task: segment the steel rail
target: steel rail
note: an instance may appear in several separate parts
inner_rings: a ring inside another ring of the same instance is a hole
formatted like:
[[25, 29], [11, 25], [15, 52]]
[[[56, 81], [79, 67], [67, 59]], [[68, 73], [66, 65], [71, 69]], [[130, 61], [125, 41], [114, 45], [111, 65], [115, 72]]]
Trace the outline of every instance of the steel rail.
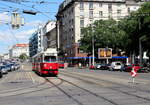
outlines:
[[[80, 78], [82, 77], [81, 76], [85, 78], [89, 78], [88, 79], [90, 78], [99, 80], [105, 82], [119, 85], [125, 86], [129, 88], [133, 88], [125, 85], [124, 85], [109, 81], [100, 79], [98, 78], [87, 76], [79, 74], [73, 73], [68, 72], [70, 73], [68, 74], [60, 72], [62, 73], [62, 74], [70, 77], [75, 78], [79, 80], [86, 81], [90, 83], [96, 84], [97, 85], [102, 86], [102, 85], [93, 81], [90, 81], [86, 79], [87, 80]], [[118, 92], [131, 96], [135, 96], [134, 97], [142, 99], [147, 101], [150, 102], [150, 99], [148, 98], [142, 97], [138, 95], [133, 94], [131, 93], [116, 89], [117, 88], [109, 87], [104, 87]], [[80, 77], [74, 76], [75, 74], [79, 76], [80, 76]], [[139, 91], [142, 91], [143, 92], [140, 88]]]

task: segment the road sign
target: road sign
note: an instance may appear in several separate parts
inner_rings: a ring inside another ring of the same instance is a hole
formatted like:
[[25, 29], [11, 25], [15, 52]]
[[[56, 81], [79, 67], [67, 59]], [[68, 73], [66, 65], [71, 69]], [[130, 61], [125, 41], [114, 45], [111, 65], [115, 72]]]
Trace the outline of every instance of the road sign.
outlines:
[[110, 48], [99, 48], [98, 51], [98, 58], [101, 59], [112, 58], [112, 49]]
[[137, 70], [133, 67], [131, 71], [131, 76], [133, 77], [137, 76]]

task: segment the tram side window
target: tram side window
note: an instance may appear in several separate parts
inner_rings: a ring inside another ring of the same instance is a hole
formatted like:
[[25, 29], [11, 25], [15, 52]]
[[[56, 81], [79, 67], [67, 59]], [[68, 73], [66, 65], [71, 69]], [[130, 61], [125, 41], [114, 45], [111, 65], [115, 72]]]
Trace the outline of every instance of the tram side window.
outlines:
[[56, 62], [56, 57], [54, 56], [45, 56], [44, 59], [45, 62]]

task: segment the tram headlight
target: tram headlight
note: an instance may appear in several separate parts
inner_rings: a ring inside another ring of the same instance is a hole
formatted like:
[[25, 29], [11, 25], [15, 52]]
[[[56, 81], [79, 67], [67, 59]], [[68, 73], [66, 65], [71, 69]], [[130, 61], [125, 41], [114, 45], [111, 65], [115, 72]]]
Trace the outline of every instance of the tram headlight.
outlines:
[[50, 66], [50, 69], [52, 69], [52, 66]]
[[47, 67], [47, 64], [44, 64], [44, 67]]

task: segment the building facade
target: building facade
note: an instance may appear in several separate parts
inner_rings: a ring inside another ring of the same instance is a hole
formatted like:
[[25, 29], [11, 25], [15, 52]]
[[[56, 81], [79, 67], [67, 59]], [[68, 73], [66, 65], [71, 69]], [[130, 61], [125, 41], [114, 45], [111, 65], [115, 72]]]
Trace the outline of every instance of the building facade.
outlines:
[[57, 50], [57, 46], [56, 41], [57, 43], [56, 30], [56, 22], [52, 21], [48, 21], [46, 24], [41, 27], [34, 33], [33, 34], [29, 39], [29, 47], [30, 57], [32, 57], [37, 56], [35, 55], [41, 52], [47, 51], [48, 48], [52, 48], [56, 50]]
[[57, 48], [57, 42], [56, 29], [56, 22], [54, 21], [48, 21], [44, 27], [43, 28], [44, 36], [43, 37], [43, 41], [44, 49], [46, 50], [48, 48]]
[[5, 60], [9, 59], [10, 57], [9, 53], [4, 53], [6, 54], [3, 54], [2, 58]]
[[42, 34], [41, 29], [38, 30], [34, 33], [32, 35], [29, 40], [29, 53], [30, 57], [32, 57], [38, 53], [38, 52], [42, 51], [42, 36], [41, 32]]
[[66, 53], [68, 57], [79, 57], [86, 56], [86, 54], [82, 53], [81, 52], [79, 48], [79, 41], [81, 38], [82, 37], [81, 32], [81, 28], [88, 26], [96, 20], [100, 20], [101, 19], [106, 20], [111, 18], [112, 19], [119, 20], [124, 17], [128, 15], [131, 12], [137, 10], [140, 6], [140, 2], [136, 2], [136, 0], [65, 0], [59, 7], [59, 8], [58, 12], [56, 16], [57, 20], [57, 35], [59, 38], [59, 46], [62, 51]]
[[17, 58], [22, 54], [27, 54], [25, 55], [29, 56], [29, 44], [17, 44], [13, 46], [9, 51], [10, 58]]

